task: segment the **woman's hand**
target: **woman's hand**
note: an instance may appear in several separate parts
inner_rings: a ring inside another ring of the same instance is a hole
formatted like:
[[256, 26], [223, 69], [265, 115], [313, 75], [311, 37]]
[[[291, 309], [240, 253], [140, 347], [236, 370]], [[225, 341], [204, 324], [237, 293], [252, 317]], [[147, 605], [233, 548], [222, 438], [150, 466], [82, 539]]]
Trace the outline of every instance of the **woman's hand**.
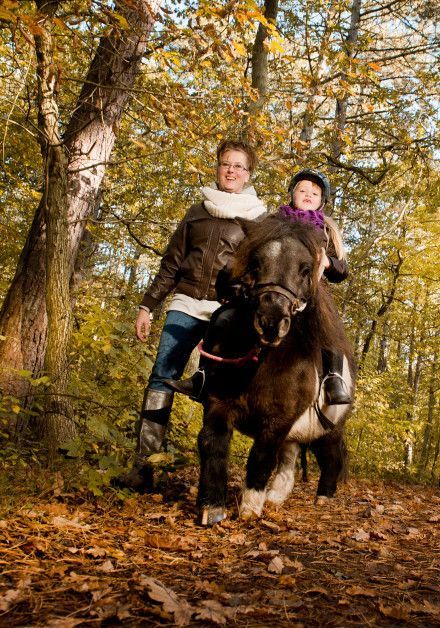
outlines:
[[135, 330], [137, 338], [142, 342], [146, 342], [148, 338], [150, 332], [151, 318], [150, 312], [144, 309], [140, 308], [138, 314], [135, 324]]

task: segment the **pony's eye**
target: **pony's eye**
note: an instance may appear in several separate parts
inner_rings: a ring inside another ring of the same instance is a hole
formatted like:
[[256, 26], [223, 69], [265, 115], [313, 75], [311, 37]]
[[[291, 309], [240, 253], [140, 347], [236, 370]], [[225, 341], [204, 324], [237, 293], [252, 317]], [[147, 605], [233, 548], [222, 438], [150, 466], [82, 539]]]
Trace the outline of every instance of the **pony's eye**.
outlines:
[[304, 266], [300, 268], [300, 273], [301, 277], [306, 278], [310, 277], [311, 273], [311, 267], [307, 265]]

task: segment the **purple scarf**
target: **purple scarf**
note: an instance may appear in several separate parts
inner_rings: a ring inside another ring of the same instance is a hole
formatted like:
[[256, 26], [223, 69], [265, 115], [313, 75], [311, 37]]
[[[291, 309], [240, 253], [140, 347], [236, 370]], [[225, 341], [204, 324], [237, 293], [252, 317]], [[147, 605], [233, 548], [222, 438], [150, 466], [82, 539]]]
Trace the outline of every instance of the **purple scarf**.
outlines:
[[318, 230], [324, 230], [324, 215], [322, 210], [302, 210], [294, 208], [289, 205], [282, 205], [279, 209], [279, 214], [293, 222], [298, 221], [312, 226]]

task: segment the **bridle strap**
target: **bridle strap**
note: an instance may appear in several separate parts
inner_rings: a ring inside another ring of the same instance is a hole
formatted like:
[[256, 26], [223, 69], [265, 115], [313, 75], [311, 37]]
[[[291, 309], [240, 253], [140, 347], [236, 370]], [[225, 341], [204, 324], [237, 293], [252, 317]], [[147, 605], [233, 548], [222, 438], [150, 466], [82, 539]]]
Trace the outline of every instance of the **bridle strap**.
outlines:
[[307, 305], [307, 301], [301, 301], [298, 297], [295, 292], [285, 286], [275, 283], [271, 283], [258, 284], [255, 286], [251, 293], [252, 296], [258, 296], [267, 293], [274, 293], [279, 294], [287, 298], [291, 306], [292, 310], [292, 314], [303, 311]]
[[207, 359], [220, 363], [227, 365], [242, 366], [248, 362], [258, 362], [259, 360], [258, 356], [260, 352], [260, 348], [254, 347], [244, 356], [236, 358], [228, 358], [220, 356], [206, 352], [203, 348], [203, 340], [198, 344], [197, 348], [201, 356]]
[[285, 286], [276, 283], [271, 282], [267, 283], [257, 284], [252, 291], [252, 295], [258, 296], [262, 294], [270, 292], [274, 292], [286, 297], [292, 304], [294, 300], [298, 302], [298, 298], [295, 292]]

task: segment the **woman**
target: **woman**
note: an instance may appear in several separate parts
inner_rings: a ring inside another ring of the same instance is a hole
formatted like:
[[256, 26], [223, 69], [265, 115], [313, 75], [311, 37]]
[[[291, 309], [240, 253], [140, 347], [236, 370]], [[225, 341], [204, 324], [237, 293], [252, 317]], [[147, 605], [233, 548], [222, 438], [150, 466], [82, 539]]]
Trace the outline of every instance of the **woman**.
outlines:
[[252, 220], [265, 216], [266, 209], [249, 182], [256, 165], [256, 156], [253, 148], [243, 141], [224, 140], [217, 148], [216, 184], [201, 189], [202, 199], [191, 207], [173, 235], [162, 259], [159, 271], [152, 284], [144, 295], [135, 324], [136, 334], [140, 341], [146, 342], [150, 331], [150, 320], [152, 311], [171, 291], [175, 293], [170, 305], [160, 340], [156, 358], [143, 399], [136, 455], [133, 467], [123, 480], [123, 485], [136, 490], [142, 490], [151, 479], [151, 469], [145, 461], [151, 454], [158, 451], [162, 444], [169, 418], [174, 394], [166, 384], [167, 380], [180, 380], [191, 353], [205, 334], [211, 314], [221, 305], [216, 301], [215, 283], [218, 273], [228, 262], [245, 234], [236, 218]]

